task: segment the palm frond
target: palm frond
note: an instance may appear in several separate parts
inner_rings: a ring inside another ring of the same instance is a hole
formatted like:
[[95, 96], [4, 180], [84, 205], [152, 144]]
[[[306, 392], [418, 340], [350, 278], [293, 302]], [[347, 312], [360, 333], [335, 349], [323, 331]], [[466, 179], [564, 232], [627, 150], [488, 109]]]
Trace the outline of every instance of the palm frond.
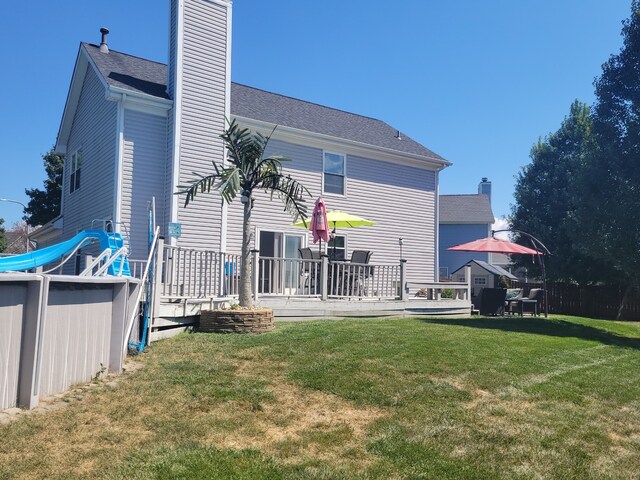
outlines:
[[278, 172], [269, 174], [263, 178], [258, 187], [263, 189], [271, 195], [271, 200], [275, 195], [283, 201], [284, 210], [293, 217], [294, 222], [301, 218], [306, 221], [307, 215], [307, 209], [305, 197], [311, 198], [311, 194], [307, 188], [299, 182], [288, 175], [284, 175]]

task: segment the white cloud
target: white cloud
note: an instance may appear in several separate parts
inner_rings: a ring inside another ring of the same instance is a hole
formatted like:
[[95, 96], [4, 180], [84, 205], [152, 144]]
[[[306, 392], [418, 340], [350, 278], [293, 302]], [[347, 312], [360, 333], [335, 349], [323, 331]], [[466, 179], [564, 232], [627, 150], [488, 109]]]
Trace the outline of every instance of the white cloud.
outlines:
[[[510, 225], [505, 217], [496, 218], [495, 222], [492, 226], [492, 230], [496, 231], [499, 230], [509, 229]], [[500, 232], [495, 235], [495, 237], [501, 239], [506, 240], [510, 240], [510, 232]]]

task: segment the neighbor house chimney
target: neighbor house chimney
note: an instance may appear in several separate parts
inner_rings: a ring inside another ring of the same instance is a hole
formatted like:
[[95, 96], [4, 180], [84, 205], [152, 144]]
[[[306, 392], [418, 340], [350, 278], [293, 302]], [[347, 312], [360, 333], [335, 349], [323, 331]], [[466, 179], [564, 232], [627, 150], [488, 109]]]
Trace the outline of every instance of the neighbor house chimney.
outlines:
[[100, 28], [101, 35], [100, 52], [105, 53], [109, 53], [109, 50], [107, 42], [107, 36], [109, 33], [109, 29], [104, 27]]
[[483, 194], [488, 196], [490, 201], [491, 201], [491, 191], [492, 187], [490, 182], [487, 177], [483, 177], [478, 187], [478, 194]]

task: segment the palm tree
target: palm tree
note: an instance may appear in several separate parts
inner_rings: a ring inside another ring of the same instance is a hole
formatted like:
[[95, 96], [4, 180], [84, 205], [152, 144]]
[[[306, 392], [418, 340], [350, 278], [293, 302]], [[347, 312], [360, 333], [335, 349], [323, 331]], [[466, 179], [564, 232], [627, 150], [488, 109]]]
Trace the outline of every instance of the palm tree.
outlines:
[[245, 307], [252, 307], [250, 266], [251, 216], [254, 200], [253, 193], [256, 189], [263, 190], [271, 195], [271, 200], [275, 195], [283, 201], [285, 211], [291, 214], [294, 222], [301, 218], [306, 219], [307, 210], [304, 195], [311, 196], [308, 190], [296, 180], [282, 173], [282, 162], [291, 160], [284, 157], [274, 155], [264, 158], [265, 150], [272, 134], [266, 137], [257, 132], [252, 132], [246, 128], [241, 128], [234, 119], [220, 136], [223, 140], [227, 151], [227, 164], [221, 165], [213, 161], [214, 172], [206, 176], [201, 175], [187, 185], [178, 185], [178, 194], [186, 194], [185, 208], [198, 193], [210, 192], [212, 188], [219, 191], [225, 202], [230, 203], [239, 193], [244, 209], [244, 215], [239, 286], [239, 305]]

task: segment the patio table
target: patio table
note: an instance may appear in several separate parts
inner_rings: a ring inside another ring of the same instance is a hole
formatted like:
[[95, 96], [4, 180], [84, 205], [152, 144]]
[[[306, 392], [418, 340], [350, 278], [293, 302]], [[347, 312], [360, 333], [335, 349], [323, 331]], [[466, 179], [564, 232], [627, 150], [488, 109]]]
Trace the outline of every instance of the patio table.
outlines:
[[534, 316], [538, 316], [538, 302], [537, 300], [529, 299], [522, 299], [518, 301], [520, 309], [520, 314], [521, 318], [524, 315], [525, 311], [525, 305], [529, 305], [533, 308], [529, 310]]

